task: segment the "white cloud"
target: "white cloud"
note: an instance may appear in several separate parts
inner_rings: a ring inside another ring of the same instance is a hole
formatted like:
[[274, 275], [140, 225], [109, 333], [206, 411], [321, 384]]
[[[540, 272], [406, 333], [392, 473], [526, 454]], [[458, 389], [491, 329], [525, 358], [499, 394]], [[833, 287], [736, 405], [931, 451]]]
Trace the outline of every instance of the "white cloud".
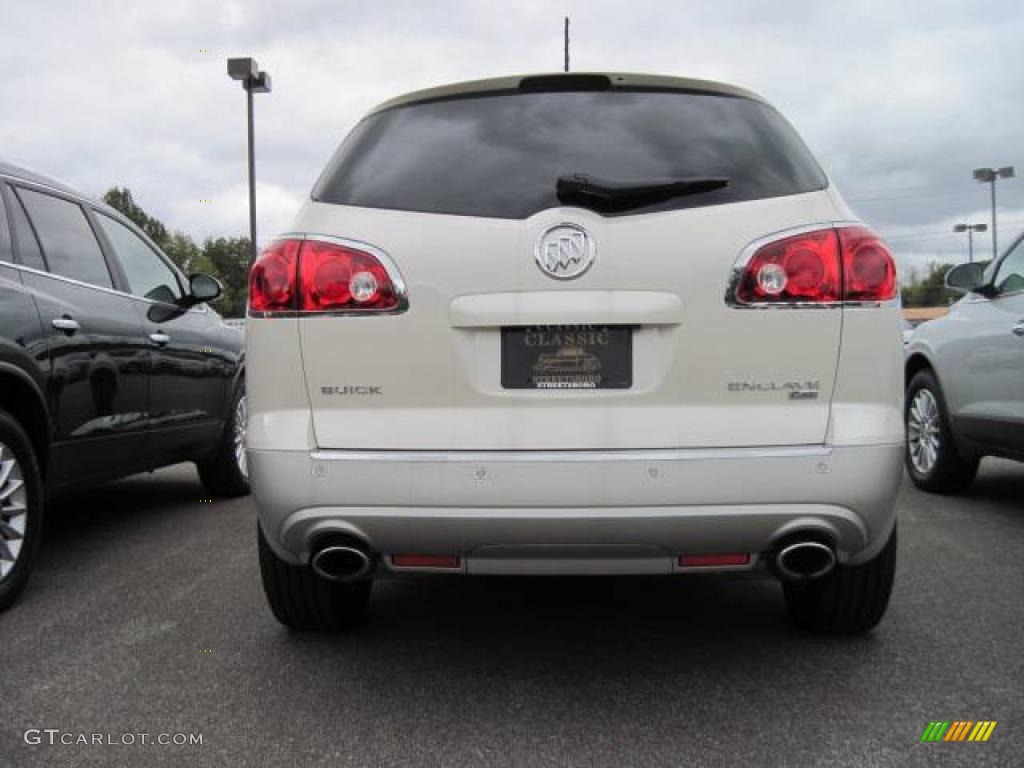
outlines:
[[[211, 194], [211, 198], [179, 198], [174, 201], [166, 221], [187, 221], [191, 223], [195, 232], [215, 235], [231, 234], [235, 235], [248, 234], [249, 221], [248, 200], [248, 188], [246, 182], [237, 182]], [[256, 192], [260, 214], [258, 225], [262, 225], [260, 240], [286, 230], [302, 203], [304, 195], [278, 185], [257, 181]]]

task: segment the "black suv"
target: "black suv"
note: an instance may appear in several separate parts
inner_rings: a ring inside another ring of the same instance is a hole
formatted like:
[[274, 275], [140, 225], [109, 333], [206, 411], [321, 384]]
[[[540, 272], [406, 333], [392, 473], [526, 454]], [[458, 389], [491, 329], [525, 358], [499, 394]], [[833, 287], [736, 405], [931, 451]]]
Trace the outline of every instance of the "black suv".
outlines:
[[45, 177], [0, 162], [0, 610], [10, 606], [26, 582], [41, 535], [44, 501], [55, 493], [183, 461], [196, 461], [203, 484], [212, 495], [239, 495], [249, 492], [244, 449], [245, 416], [242, 335], [224, 324], [220, 316], [205, 304], [219, 296], [222, 287], [212, 277], [197, 274], [186, 279], [139, 229], [119, 213]]

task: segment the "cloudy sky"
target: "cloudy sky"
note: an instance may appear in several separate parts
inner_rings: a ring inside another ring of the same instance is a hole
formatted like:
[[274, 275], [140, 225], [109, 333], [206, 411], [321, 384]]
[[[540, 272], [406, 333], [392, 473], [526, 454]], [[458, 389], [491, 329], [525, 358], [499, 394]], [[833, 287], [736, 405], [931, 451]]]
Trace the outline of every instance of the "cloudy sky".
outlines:
[[[988, 187], [971, 181], [973, 167], [1015, 165], [1024, 177], [1024, 8], [1018, 0], [883, 2], [692, 0], [644, 1], [459, 0], [351, 2], [347, 0], [233, 1], [4, 0], [0, 36], [0, 157], [36, 168], [97, 196], [112, 185], [128, 185], [140, 204], [167, 224], [197, 237], [247, 232], [243, 91], [225, 75], [225, 57], [251, 54], [273, 75], [274, 93], [257, 97], [258, 199], [261, 238], [285, 227], [335, 146], [366, 110], [396, 93], [457, 80], [561, 68], [561, 16], [571, 15], [573, 69], [651, 72], [716, 79], [743, 85], [763, 94], [791, 119], [856, 210], [889, 239], [905, 271], [935, 259], [953, 262], [966, 256], [965, 236], [949, 233], [955, 221], [989, 221]], [[1000, 243], [1024, 229], [1024, 178], [1000, 184]], [[987, 233], [976, 241], [981, 251], [991, 248]]]

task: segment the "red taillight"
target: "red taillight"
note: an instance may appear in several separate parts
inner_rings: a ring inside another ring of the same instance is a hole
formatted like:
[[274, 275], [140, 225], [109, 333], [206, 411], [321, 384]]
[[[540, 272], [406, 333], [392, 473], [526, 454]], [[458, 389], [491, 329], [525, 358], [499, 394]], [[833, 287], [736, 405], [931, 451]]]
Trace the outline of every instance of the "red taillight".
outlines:
[[895, 264], [891, 253], [881, 240], [869, 229], [862, 227], [850, 227], [838, 229], [842, 249], [844, 272], [844, 299], [848, 301], [885, 301], [895, 298], [897, 287], [897, 281]]
[[393, 554], [391, 558], [393, 566], [402, 567], [443, 568], [457, 568], [461, 565], [459, 556], [443, 555], [398, 554], [397, 554]]
[[252, 268], [250, 274], [249, 308], [255, 312], [295, 310], [297, 260], [302, 240], [280, 240], [272, 243], [262, 252]]
[[387, 270], [378, 258], [372, 254], [356, 248], [319, 240], [284, 239], [274, 242], [263, 251], [251, 270], [249, 308], [254, 311], [296, 310], [300, 312], [341, 311], [373, 312], [394, 310], [400, 306], [400, 296]]
[[747, 553], [720, 553], [718, 554], [684, 554], [680, 556], [678, 562], [681, 567], [710, 567], [741, 566], [749, 564], [751, 556]]
[[787, 237], [764, 245], [751, 256], [739, 278], [735, 291], [736, 301], [742, 304], [815, 304], [845, 301], [884, 301], [894, 298], [896, 291], [896, 271], [891, 253], [874, 233], [863, 227], [841, 227], [824, 229]]
[[785, 238], [768, 244], [758, 249], [749, 260], [737, 286], [736, 299], [744, 304], [811, 302], [838, 302], [840, 295], [839, 243], [835, 230], [828, 229]]
[[372, 255], [363, 251], [323, 241], [305, 240], [300, 253], [300, 309], [308, 311], [355, 310], [390, 310], [398, 306], [398, 298], [389, 276], [383, 265]]

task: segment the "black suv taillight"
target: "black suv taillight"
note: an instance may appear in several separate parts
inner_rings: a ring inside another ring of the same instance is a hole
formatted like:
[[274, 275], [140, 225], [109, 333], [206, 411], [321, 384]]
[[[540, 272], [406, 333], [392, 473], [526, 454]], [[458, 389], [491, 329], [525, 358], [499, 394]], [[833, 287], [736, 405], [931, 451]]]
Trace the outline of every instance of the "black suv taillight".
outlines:
[[763, 245], [752, 254], [739, 274], [734, 295], [736, 303], [743, 305], [788, 305], [888, 301], [896, 296], [897, 284], [895, 263], [891, 253], [878, 236], [866, 227], [852, 226], [816, 230], [782, 238]]
[[285, 238], [273, 242], [263, 250], [250, 272], [249, 308], [251, 313], [302, 312], [347, 312], [359, 313], [392, 312], [403, 308], [404, 297], [400, 286], [380, 258], [367, 250], [324, 240]]

